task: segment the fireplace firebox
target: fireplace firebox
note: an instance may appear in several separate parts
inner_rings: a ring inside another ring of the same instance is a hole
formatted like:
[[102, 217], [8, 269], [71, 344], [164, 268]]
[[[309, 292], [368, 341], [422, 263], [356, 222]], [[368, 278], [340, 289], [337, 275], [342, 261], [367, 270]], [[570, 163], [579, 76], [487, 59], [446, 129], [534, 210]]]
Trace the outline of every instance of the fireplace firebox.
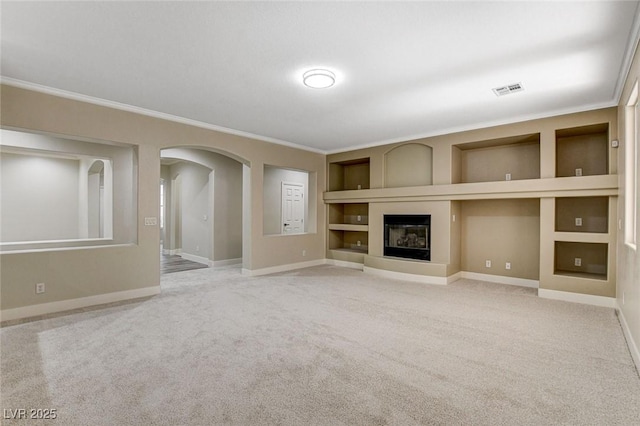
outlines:
[[384, 256], [388, 256], [430, 261], [430, 215], [384, 215]]

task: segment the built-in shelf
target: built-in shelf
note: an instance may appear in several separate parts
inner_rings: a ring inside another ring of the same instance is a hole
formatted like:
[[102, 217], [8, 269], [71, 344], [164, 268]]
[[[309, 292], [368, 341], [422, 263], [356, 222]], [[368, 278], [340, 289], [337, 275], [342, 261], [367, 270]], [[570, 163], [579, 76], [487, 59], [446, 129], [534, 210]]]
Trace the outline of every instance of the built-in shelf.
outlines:
[[608, 123], [599, 124], [565, 129], [556, 130], [556, 177], [603, 175], [608, 174], [609, 131], [609, 127]]
[[329, 166], [329, 191], [355, 190], [369, 189], [370, 185], [370, 162], [369, 158], [363, 158], [359, 159], [330, 163]]
[[343, 224], [329, 224], [329, 229], [331, 230], [342, 231], [349, 231], [368, 232], [368, 225], [363, 225]]
[[[436, 277], [442, 282], [458, 271], [465, 271], [538, 281], [540, 288], [610, 297], [615, 295], [617, 199], [619, 192], [615, 153], [609, 143], [616, 138], [617, 114], [615, 107], [603, 110], [538, 120], [526, 123], [432, 137], [332, 154], [327, 157], [327, 190], [323, 195], [327, 213], [327, 258], [348, 263], [362, 263], [364, 268]], [[418, 207], [435, 211], [434, 229], [439, 230], [433, 246], [441, 245], [450, 262], [437, 266], [432, 262], [415, 262], [383, 256], [380, 229], [368, 225], [381, 223], [383, 214], [413, 214]], [[530, 238], [528, 246], [534, 248], [523, 254], [514, 249], [526, 238]], [[497, 265], [488, 270], [485, 266], [489, 258]], [[376, 239], [368, 250], [369, 235]]]
[[616, 196], [618, 191], [618, 175], [601, 175], [595, 176], [519, 180], [504, 182], [486, 182], [422, 186], [418, 187], [388, 188], [380, 188], [357, 191], [336, 191], [324, 193], [324, 201], [328, 203], [362, 203], [392, 201], [464, 200], [477, 199], [518, 198], [558, 197], [581, 196]]
[[367, 252], [367, 248], [339, 248], [337, 249], [331, 249], [332, 252], [355, 253], [360, 254], [366, 254]]
[[343, 224], [364, 225], [368, 225], [368, 203], [349, 203], [345, 204], [333, 204], [329, 205], [329, 224]]
[[329, 230], [329, 242], [328, 246], [330, 250], [339, 249], [348, 249], [356, 252], [360, 252], [364, 253], [368, 252], [368, 232], [364, 231], [338, 230]]
[[490, 182], [530, 179], [536, 179], [540, 177], [540, 133], [531, 134], [452, 145], [452, 183]]
[[342, 256], [333, 252], [332, 257], [340, 260], [344, 260], [362, 262], [364, 258], [360, 257], [354, 259], [353, 256], [345, 258], [344, 252], [355, 253], [368, 253], [368, 231], [369, 207], [368, 203], [336, 203], [328, 205], [329, 232], [328, 239], [328, 245], [329, 251], [336, 250], [343, 252]]
[[608, 264], [608, 245], [605, 243], [592, 243], [578, 242], [556, 241], [554, 255], [555, 263], [554, 274], [577, 277], [603, 280], [607, 280]]
[[609, 202], [608, 197], [562, 197], [555, 200], [555, 231], [560, 232], [604, 233], [608, 233], [608, 206]]

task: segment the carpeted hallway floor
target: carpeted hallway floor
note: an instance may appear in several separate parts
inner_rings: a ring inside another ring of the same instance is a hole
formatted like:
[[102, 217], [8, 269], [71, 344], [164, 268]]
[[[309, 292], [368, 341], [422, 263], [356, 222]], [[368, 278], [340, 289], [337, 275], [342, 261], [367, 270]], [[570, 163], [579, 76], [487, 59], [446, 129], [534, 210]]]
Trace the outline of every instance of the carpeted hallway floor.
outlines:
[[[1, 329], [1, 405], [3, 409], [56, 408], [58, 425], [177, 425], [247, 424], [472, 425], [638, 425], [640, 417], [640, 384], [614, 310], [537, 298], [531, 289], [464, 280], [445, 286], [432, 286], [375, 277], [348, 269], [326, 266], [249, 279], [240, 275], [239, 268], [206, 269], [163, 275], [163, 294], [146, 300], [10, 326]], [[31, 424], [30, 420], [4, 420], [2, 424]]]

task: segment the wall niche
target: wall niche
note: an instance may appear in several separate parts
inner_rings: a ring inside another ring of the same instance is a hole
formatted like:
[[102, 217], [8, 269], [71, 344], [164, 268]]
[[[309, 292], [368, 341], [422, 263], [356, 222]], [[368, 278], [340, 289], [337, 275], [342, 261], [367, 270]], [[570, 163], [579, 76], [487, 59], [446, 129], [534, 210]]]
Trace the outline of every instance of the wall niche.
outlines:
[[384, 158], [385, 172], [385, 187], [389, 188], [402, 187], [432, 185], [432, 147], [415, 143], [409, 143], [394, 148], [385, 154]]

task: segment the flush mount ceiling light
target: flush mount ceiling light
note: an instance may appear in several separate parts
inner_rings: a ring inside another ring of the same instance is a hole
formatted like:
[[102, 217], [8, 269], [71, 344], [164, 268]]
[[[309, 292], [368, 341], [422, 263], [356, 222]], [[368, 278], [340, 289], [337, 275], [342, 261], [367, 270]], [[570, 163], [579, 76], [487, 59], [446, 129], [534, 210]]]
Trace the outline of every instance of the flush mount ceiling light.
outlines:
[[328, 88], [335, 84], [335, 74], [329, 70], [323, 69], [315, 69], [307, 71], [303, 75], [303, 83], [308, 87], [316, 89]]

